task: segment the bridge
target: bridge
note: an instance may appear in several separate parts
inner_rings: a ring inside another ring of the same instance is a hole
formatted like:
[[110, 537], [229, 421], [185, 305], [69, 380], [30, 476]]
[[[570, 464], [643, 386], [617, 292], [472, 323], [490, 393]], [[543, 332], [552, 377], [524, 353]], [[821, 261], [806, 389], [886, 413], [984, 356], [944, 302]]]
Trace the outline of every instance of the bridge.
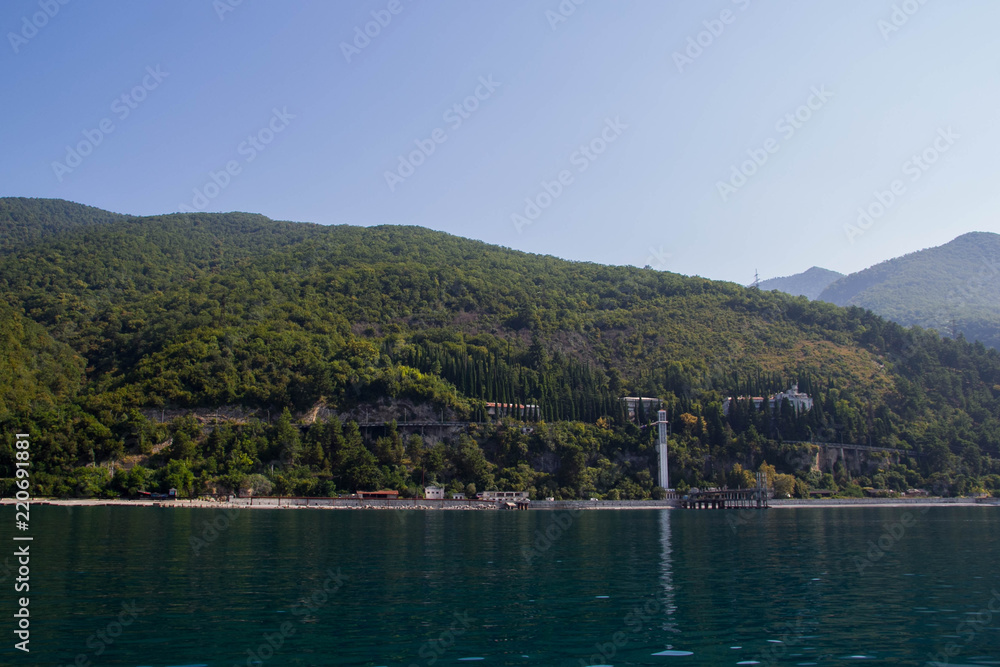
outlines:
[[891, 447], [875, 447], [871, 445], [852, 445], [845, 442], [817, 442], [813, 440], [784, 440], [783, 442], [793, 445], [815, 445], [818, 447], [829, 447], [833, 449], [848, 449], [859, 452], [888, 452], [891, 454], [901, 454], [905, 456], [920, 456], [920, 454], [910, 449], [894, 449]]
[[[471, 424], [481, 423], [483, 422], [451, 421], [429, 421], [395, 421], [396, 427], [465, 427]], [[358, 422], [359, 428], [385, 427], [394, 422], [391, 421], [371, 421], [367, 422]]]
[[819, 442], [815, 441], [795, 441], [787, 440], [783, 443], [792, 444], [803, 444], [814, 445], [825, 448], [841, 449], [854, 451], [883, 452], [909, 456], [921, 456], [921, 454], [913, 450], [907, 450], [866, 445], [860, 445], [844, 443]]

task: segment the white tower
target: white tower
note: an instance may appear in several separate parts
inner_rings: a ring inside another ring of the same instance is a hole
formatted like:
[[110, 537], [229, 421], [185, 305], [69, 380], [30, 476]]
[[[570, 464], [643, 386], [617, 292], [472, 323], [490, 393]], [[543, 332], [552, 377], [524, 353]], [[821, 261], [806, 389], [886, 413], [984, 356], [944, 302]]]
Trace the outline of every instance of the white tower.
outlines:
[[659, 470], [658, 485], [665, 489], [669, 490], [668, 457], [667, 444], [668, 440], [667, 435], [667, 412], [664, 410], [658, 410], [658, 434], [659, 438], [657, 447], [659, 459]]

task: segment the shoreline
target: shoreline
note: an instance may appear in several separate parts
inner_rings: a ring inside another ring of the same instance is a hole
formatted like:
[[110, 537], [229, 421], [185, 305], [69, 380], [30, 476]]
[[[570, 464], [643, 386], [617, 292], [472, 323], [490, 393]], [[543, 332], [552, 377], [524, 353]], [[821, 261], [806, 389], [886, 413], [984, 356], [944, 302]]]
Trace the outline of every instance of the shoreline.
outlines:
[[1000, 498], [990, 498], [980, 501], [975, 498], [908, 498], [862, 499], [844, 498], [838, 499], [805, 500], [801, 499], [773, 499], [769, 501], [770, 508], [831, 508], [854, 507], [921, 507], [944, 506], [979, 507], [1000, 506]]
[[[345, 499], [273, 498], [256, 498], [257, 503], [190, 499], [163, 500], [91, 499], [71, 499], [39, 498], [31, 500], [29, 504], [70, 507], [124, 507], [222, 509], [263, 509], [369, 510], [484, 511], [505, 509], [503, 504], [486, 501], [449, 501], [418, 499], [409, 499], [394, 501], [381, 501]], [[923, 507], [946, 506], [971, 507], [1000, 507], [1000, 498], [908, 498], [862, 499], [845, 498], [812, 500], [800, 499], [771, 499], [768, 507], [776, 509], [867, 507]], [[537, 510], [568, 510], [680, 509], [676, 501], [591, 501], [576, 500], [572, 501], [534, 501], [526, 508]], [[12, 498], [0, 498], [0, 505], [14, 505], [17, 501]]]

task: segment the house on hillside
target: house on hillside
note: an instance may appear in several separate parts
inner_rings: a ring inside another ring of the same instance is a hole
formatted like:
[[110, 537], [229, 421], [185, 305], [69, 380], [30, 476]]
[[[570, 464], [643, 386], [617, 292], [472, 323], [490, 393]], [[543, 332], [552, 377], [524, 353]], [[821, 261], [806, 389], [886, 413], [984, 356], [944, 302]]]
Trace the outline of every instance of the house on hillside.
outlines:
[[660, 404], [660, 399], [656, 398], [642, 397], [623, 397], [621, 400], [624, 405], [628, 419], [635, 421], [637, 416], [640, 406], [647, 419], [652, 419]]
[[539, 419], [540, 413], [539, 406], [532, 404], [522, 404], [495, 402], [485, 402], [487, 414], [491, 417], [498, 418], [508, 416], [520, 419]]
[[[774, 394], [767, 399], [772, 412], [779, 410], [783, 402], [787, 400], [795, 412], [805, 412], [811, 410], [813, 406], [813, 399], [807, 394], [799, 391], [797, 384], [793, 384], [787, 391]], [[728, 417], [731, 401], [745, 401], [749, 400], [753, 402], [755, 409], [760, 410], [766, 398], [760, 396], [750, 397], [739, 396], [735, 398], [731, 397], [726, 398], [723, 403], [723, 414]]]

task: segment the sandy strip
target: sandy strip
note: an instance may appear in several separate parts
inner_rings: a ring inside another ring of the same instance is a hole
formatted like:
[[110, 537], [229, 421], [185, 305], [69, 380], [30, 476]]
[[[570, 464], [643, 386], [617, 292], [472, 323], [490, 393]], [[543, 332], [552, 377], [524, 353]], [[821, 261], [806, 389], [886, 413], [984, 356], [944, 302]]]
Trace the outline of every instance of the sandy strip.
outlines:
[[[258, 510], [291, 509], [354, 510], [364, 509], [385, 510], [486, 510], [498, 509], [493, 504], [487, 502], [456, 505], [424, 505], [409, 498], [407, 504], [387, 506], [383, 505], [353, 504], [325, 505], [315, 504], [308, 505], [267, 503], [253, 504], [197, 499], [158, 500], [99, 499], [75, 499], [33, 498], [29, 504], [36, 506], [45, 505], [71, 507], [102, 507], [107, 506], [161, 508], [249, 509]], [[18, 501], [10, 498], [1, 498], [0, 505], [13, 505]]]
[[[352, 510], [365, 509], [388, 510], [445, 510], [496, 509], [492, 505], [485, 503], [453, 505], [443, 504], [424, 505], [410, 500], [407, 504], [391, 505], [304, 505], [250, 504], [198, 499], [157, 500], [93, 499], [63, 499], [35, 498], [30, 501], [33, 505], [46, 505], [76, 507], [120, 506], [127, 507], [222, 508], [245, 509], [343, 509]], [[887, 498], [883, 499], [823, 499], [813, 500], [791, 499], [773, 499], [769, 501], [770, 508], [833, 508], [856, 507], [919, 507], [942, 506], [971, 507], [1000, 507], [1000, 499], [992, 498], [978, 502], [972, 498]], [[607, 505], [600, 501], [590, 501], [580, 508], [613, 510], [632, 509], [627, 507]], [[17, 501], [11, 498], [1, 498], [0, 505], [14, 505]], [[551, 509], [548, 502], [533, 504], [535, 509]], [[666, 508], [660, 507], [635, 507], [634, 509]]]

